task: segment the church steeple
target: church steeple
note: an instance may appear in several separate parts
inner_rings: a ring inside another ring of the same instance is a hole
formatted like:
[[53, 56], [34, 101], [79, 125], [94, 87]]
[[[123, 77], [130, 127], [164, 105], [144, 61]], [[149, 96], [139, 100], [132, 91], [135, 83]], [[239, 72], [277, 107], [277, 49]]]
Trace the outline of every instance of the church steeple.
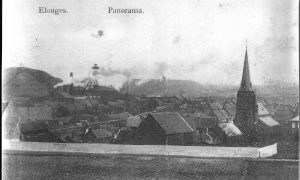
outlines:
[[246, 50], [244, 64], [242, 78], [241, 85], [239, 90], [242, 91], [251, 91], [252, 89], [252, 85], [250, 79], [250, 75], [249, 68], [248, 59], [247, 48], [247, 44], [246, 46]]

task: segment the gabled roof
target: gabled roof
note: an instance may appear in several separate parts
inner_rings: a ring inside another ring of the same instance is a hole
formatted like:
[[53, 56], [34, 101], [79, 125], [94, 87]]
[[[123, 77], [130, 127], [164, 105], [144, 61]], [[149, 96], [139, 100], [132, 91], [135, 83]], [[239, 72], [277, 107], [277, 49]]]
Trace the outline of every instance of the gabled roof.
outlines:
[[234, 116], [236, 113], [236, 108], [234, 107], [230, 107], [225, 105], [224, 108], [224, 109], [229, 115]]
[[217, 125], [222, 129], [222, 132], [223, 130], [228, 137], [229, 135], [229, 137], [242, 135], [242, 132], [232, 123], [221, 123]]
[[299, 123], [299, 115], [295, 117], [288, 121], [293, 121], [294, 122], [298, 121]]
[[196, 130], [196, 126], [195, 117], [192, 117], [188, 116], [183, 118], [185, 119], [185, 120], [193, 130]]
[[270, 126], [270, 127], [279, 125], [280, 124], [271, 117], [272, 116], [268, 116], [266, 117], [259, 117], [259, 120], [265, 124], [265, 125]]
[[148, 116], [145, 120], [150, 116], [154, 117], [153, 118], [165, 132], [167, 135], [171, 134], [175, 134], [188, 133], [193, 132], [193, 130], [190, 126], [183, 118], [179, 113], [175, 112], [164, 112], [160, 113], [150, 113]]
[[261, 102], [257, 102], [258, 108], [258, 114], [259, 116], [270, 115], [270, 113], [263, 103]]

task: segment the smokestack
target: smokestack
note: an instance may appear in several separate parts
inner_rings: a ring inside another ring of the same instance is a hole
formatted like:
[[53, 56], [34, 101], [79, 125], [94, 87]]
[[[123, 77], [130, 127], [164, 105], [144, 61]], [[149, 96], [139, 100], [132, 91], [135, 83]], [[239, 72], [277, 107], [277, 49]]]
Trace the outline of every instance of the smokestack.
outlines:
[[165, 76], [163, 75], [162, 74], [161, 84], [162, 92], [162, 96], [167, 96], [167, 81]]
[[96, 85], [98, 85], [98, 81], [96, 76], [99, 74], [99, 69], [100, 69], [98, 65], [96, 64], [95, 63], [93, 67], [90, 68], [92, 69], [91, 72], [91, 76], [88, 83], [87, 82], [87, 87], [85, 88], [89, 89], [92, 88]]
[[70, 72], [70, 84], [73, 84], [74, 80], [73, 82], [73, 72]]

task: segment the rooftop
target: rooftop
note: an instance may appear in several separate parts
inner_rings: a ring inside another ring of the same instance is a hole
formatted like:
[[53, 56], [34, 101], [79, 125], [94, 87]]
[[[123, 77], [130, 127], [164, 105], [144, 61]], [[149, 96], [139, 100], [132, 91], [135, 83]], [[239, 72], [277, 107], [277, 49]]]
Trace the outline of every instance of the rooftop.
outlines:
[[270, 126], [270, 127], [279, 125], [280, 124], [271, 117], [272, 116], [268, 116], [266, 117], [259, 117], [259, 120], [265, 124], [265, 125]]
[[191, 126], [187, 123], [179, 113], [175, 112], [165, 112], [161, 113], [149, 113], [151, 114], [147, 117], [152, 116], [154, 119], [161, 127], [166, 133], [167, 134], [175, 134], [188, 133], [193, 132], [193, 130]]
[[227, 136], [229, 136], [229, 137], [242, 135], [242, 132], [232, 123], [221, 123], [217, 125], [224, 131]]
[[295, 123], [295, 121], [299, 122], [299, 115], [295, 117], [288, 121], [294, 121]]

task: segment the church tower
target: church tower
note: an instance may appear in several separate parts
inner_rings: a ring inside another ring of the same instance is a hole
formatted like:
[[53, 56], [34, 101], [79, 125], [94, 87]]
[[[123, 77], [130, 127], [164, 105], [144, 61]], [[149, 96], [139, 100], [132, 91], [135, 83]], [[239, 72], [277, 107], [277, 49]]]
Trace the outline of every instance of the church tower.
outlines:
[[236, 116], [234, 122], [235, 125], [241, 130], [244, 135], [245, 139], [245, 143], [253, 143], [257, 141], [256, 128], [258, 119], [257, 117], [258, 111], [256, 100], [256, 94], [252, 87], [250, 76], [248, 60], [247, 48], [246, 46], [246, 50], [245, 57], [243, 71], [241, 84], [237, 94], [236, 112]]

